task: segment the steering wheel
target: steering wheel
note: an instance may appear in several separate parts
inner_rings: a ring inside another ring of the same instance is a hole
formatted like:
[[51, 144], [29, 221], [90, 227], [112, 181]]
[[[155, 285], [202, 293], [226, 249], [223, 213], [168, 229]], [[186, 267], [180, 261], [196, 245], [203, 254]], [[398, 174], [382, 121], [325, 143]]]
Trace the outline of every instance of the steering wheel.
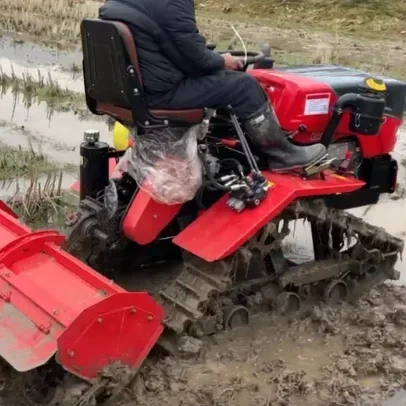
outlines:
[[230, 54], [237, 59], [239, 59], [243, 64], [243, 66], [242, 71], [246, 71], [246, 70], [250, 64], [251, 65], [261, 61], [264, 60], [265, 56], [263, 52], [257, 51], [247, 51], [247, 57], [245, 60], [245, 55], [246, 55], [244, 50], [227, 50], [223, 51], [215, 51], [220, 54], [224, 54], [228, 53]]

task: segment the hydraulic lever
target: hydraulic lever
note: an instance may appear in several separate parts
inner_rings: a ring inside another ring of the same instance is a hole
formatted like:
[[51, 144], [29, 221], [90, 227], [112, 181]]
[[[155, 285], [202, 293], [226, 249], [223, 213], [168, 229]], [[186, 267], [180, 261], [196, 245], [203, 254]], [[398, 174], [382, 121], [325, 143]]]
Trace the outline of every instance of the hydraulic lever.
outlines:
[[255, 208], [266, 198], [269, 188], [269, 183], [260, 170], [238, 120], [231, 106], [228, 107], [231, 119], [242, 147], [250, 168], [250, 174], [247, 176], [241, 176], [238, 182], [234, 182], [230, 186], [230, 197], [227, 204], [230, 208], [238, 212], [242, 211], [246, 208]]

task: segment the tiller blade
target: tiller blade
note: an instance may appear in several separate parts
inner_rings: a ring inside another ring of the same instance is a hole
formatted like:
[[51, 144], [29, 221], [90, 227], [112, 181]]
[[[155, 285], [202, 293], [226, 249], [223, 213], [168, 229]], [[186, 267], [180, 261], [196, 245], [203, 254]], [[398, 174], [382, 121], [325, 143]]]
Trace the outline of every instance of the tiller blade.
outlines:
[[135, 368], [139, 367], [163, 331], [164, 310], [145, 292], [127, 292], [60, 248], [66, 238], [56, 231], [33, 231], [20, 223], [16, 215], [4, 202], [0, 201], [0, 355], [19, 372], [27, 371], [45, 364], [54, 355], [66, 370], [85, 379], [91, 380], [104, 368], [111, 364], [120, 363]]

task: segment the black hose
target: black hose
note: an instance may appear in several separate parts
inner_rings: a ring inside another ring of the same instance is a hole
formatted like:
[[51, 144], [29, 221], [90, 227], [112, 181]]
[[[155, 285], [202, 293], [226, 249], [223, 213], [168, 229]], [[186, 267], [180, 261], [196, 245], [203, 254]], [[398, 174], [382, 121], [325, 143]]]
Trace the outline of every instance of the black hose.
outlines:
[[231, 191], [231, 188], [220, 184], [216, 180], [207, 165], [206, 168], [206, 173], [208, 177], [210, 182], [208, 183], [214, 186], [218, 189], [223, 191], [227, 191], [227, 192]]
[[353, 108], [356, 104], [358, 94], [353, 93], [349, 93], [343, 95], [339, 97], [334, 106], [332, 115], [329, 122], [322, 135], [320, 141], [326, 148], [330, 145], [331, 141], [333, 138], [334, 134], [340, 123], [344, 112], [348, 109]]
[[216, 188], [214, 189], [221, 190], [226, 192], [230, 192], [231, 191], [231, 187], [228, 187], [221, 184], [216, 181], [212, 176], [213, 175], [209, 176], [210, 184]]
[[227, 158], [225, 159], [224, 159], [219, 162], [220, 164], [221, 165], [228, 162], [235, 164], [235, 165], [237, 169], [240, 174], [243, 174], [243, 167], [239, 161], [237, 159], [233, 158]]

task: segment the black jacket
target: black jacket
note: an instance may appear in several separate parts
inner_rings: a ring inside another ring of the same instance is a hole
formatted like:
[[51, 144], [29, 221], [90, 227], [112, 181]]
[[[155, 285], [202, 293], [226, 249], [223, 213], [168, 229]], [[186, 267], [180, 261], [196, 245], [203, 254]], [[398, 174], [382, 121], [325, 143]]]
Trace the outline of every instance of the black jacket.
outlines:
[[194, 0], [108, 0], [99, 10], [99, 18], [106, 20], [116, 20], [127, 24], [133, 33], [137, 48], [142, 77], [145, 88], [147, 94], [164, 93], [174, 89], [186, 76], [193, 77], [206, 75], [224, 69], [224, 59], [218, 54], [207, 49], [204, 37], [200, 35], [196, 25], [194, 4]]

